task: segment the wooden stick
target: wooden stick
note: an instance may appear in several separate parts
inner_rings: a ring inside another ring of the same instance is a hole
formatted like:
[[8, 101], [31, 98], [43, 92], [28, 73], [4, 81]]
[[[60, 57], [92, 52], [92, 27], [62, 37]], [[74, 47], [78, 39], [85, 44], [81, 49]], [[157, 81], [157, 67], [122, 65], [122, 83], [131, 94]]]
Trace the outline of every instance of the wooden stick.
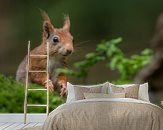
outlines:
[[48, 117], [49, 113], [49, 42], [47, 42], [47, 82], [48, 80], [47, 85], [47, 105], [46, 112]]
[[24, 124], [26, 124], [27, 112], [27, 100], [28, 92], [27, 94], [28, 86], [28, 76], [29, 66], [29, 62], [30, 58], [29, 60], [30, 56], [29, 57], [30, 53], [30, 41], [28, 41], [28, 53], [27, 58], [26, 71], [26, 82], [25, 91], [25, 95], [24, 99], [25, 97], [24, 102]]

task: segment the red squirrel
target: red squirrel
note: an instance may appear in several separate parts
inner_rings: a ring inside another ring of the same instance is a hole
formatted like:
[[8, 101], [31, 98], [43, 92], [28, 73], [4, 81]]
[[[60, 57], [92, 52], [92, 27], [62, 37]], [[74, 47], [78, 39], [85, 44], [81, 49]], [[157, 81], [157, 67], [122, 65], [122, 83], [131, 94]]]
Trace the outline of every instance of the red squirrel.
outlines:
[[[49, 42], [49, 77], [50, 81], [47, 81], [47, 74], [45, 73], [29, 73], [29, 81], [37, 84], [42, 85], [47, 88], [47, 82], [49, 82], [49, 88], [51, 91], [55, 90], [60, 91], [60, 95], [62, 96], [66, 94], [67, 88], [67, 78], [65, 74], [61, 73], [56, 73], [56, 69], [60, 68], [67, 67], [67, 62], [66, 60], [69, 55], [73, 52], [73, 37], [70, 32], [70, 20], [68, 16], [65, 16], [64, 24], [62, 28], [55, 28], [52, 24], [50, 19], [46, 12], [42, 12], [43, 22], [43, 28], [42, 41], [40, 45], [32, 50], [29, 54], [38, 55], [46, 55], [47, 53], [47, 42]], [[47, 58], [31, 57], [30, 57], [30, 70], [45, 70], [46, 66]], [[16, 80], [25, 83], [26, 78], [26, 74], [27, 54], [24, 59], [20, 64], [17, 70], [16, 76]]]

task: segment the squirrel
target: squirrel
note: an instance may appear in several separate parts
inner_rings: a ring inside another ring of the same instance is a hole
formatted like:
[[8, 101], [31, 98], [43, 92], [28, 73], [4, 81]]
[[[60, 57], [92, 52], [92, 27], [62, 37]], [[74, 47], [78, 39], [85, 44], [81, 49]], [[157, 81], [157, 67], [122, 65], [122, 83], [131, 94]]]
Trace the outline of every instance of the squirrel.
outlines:
[[[57, 74], [56, 69], [60, 68], [64, 68], [67, 67], [67, 59], [69, 55], [73, 53], [73, 37], [70, 32], [70, 21], [69, 16], [65, 16], [64, 21], [63, 27], [61, 28], [55, 28], [52, 24], [50, 19], [47, 13], [43, 11], [41, 12], [43, 19], [43, 27], [42, 40], [41, 44], [32, 50], [31, 49], [30, 54], [35, 55], [46, 55], [47, 53], [47, 42], [49, 42], [49, 64], [48, 68], [49, 72], [49, 81], [47, 81], [47, 74], [45, 73], [29, 73], [29, 82], [35, 83], [47, 87], [47, 82], [49, 82], [49, 88], [51, 91], [55, 90], [60, 91], [60, 95], [62, 96], [66, 95], [67, 91], [67, 76], [63, 73], [58, 73]], [[47, 58], [31, 57], [30, 58], [30, 62], [29, 69], [32, 70], [45, 70], [46, 66]], [[16, 75], [16, 80], [20, 82], [25, 83], [26, 79], [26, 74], [27, 54], [24, 59], [20, 64], [17, 70]]]

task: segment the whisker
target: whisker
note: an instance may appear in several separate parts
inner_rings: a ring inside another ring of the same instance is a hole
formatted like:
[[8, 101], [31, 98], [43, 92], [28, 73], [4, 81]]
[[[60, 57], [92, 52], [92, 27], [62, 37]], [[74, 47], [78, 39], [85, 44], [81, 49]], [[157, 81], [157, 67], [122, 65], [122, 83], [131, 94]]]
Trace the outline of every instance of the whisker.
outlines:
[[87, 45], [89, 45], [84, 43], [92, 42], [96, 42], [96, 40], [85, 40], [87, 41], [78, 42], [74, 44], [74, 52], [72, 53], [78, 53], [82, 51], [84, 51], [82, 50], [88, 47]]
[[91, 42], [96, 40], [85, 40], [87, 41], [83, 41], [81, 42], [75, 43], [75, 46], [80, 46], [86, 43]]

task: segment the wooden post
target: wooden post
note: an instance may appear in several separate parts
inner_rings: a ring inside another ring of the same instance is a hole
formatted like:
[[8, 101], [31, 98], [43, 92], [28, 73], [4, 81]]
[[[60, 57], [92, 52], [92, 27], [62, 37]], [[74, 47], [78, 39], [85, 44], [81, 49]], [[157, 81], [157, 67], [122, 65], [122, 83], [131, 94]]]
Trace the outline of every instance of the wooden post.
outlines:
[[47, 104], [46, 111], [48, 117], [49, 114], [49, 42], [47, 42]]
[[26, 124], [27, 112], [27, 99], [28, 93], [27, 95], [28, 85], [28, 78], [29, 66], [29, 62], [30, 58], [29, 60], [30, 56], [29, 57], [30, 53], [30, 41], [28, 41], [28, 53], [27, 58], [26, 71], [26, 82], [25, 91], [24, 104], [24, 124]]

